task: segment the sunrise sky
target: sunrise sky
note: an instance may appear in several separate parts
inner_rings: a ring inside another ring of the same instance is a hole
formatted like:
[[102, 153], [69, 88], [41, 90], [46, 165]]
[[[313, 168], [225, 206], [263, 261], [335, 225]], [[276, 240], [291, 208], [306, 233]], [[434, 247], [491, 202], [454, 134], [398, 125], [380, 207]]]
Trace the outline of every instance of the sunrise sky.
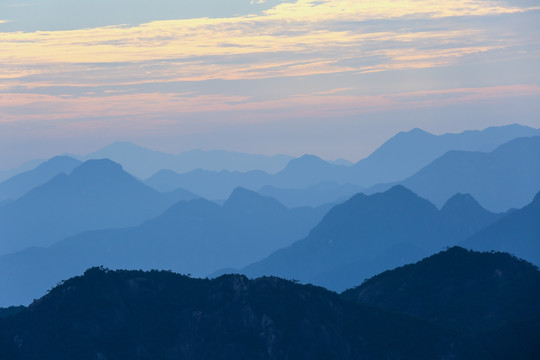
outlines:
[[195, 148], [222, 149], [265, 154], [287, 153], [293, 155], [313, 153], [328, 159], [343, 157], [356, 162], [397, 132], [419, 127], [437, 134], [511, 123], [540, 127], [540, 3], [530, 0], [497, 1], [483, 0], [359, 0], [299, 1], [261, 0], [0, 0], [0, 170], [34, 158], [42, 158], [65, 152], [89, 152], [117, 140], [128, 140], [155, 149], [176, 153]]

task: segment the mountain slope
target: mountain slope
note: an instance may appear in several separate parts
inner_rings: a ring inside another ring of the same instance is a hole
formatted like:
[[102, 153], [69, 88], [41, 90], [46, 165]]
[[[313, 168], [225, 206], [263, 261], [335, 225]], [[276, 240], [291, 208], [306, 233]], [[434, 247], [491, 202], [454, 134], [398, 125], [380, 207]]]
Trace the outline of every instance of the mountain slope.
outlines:
[[81, 162], [75, 159], [65, 156], [59, 156], [42, 163], [34, 169], [14, 176], [0, 183], [0, 201], [9, 199], [14, 200], [18, 198], [34, 188], [47, 182], [57, 175], [61, 173], [69, 174], [73, 169], [81, 164]]
[[540, 191], [531, 203], [523, 208], [512, 212], [486, 228], [481, 230], [462, 243], [463, 246], [474, 250], [487, 251], [491, 250], [508, 252], [533, 263], [540, 266]]
[[458, 192], [471, 194], [484, 207], [488, 210], [502, 212], [512, 208], [521, 208], [530, 202], [540, 187], [540, 136], [535, 137], [515, 139], [501, 146], [489, 153], [450, 151], [411, 177], [401, 183], [438, 206], [442, 205], [449, 197]]
[[266, 186], [256, 191], [262, 195], [273, 197], [288, 207], [309, 206], [318, 206], [327, 203], [334, 203], [346, 201], [347, 199], [363, 190], [361, 186], [350, 184], [338, 184], [334, 182], [323, 182], [300, 189], [284, 189], [272, 186]]
[[272, 175], [262, 171], [252, 171], [244, 173], [239, 172], [221, 171], [195, 170], [185, 174], [179, 174], [171, 170], [162, 170], [145, 180], [145, 184], [159, 191], [170, 191], [180, 187], [201, 195], [202, 196], [209, 199], [223, 199], [228, 197], [235, 188], [240, 187], [251, 189], [257, 189], [271, 182]]
[[109, 160], [90, 160], [75, 168], [70, 175], [60, 174], [44, 184], [34, 189], [17, 200], [0, 208], [0, 254], [17, 251], [30, 246], [46, 246], [67, 236], [93, 229], [131, 226], [158, 215], [177, 201], [197, 196], [179, 192], [168, 194], [162, 194], [146, 186], [130, 175], [122, 170], [121, 166]]
[[[366, 187], [381, 183], [400, 181], [414, 174], [447, 152], [453, 150], [490, 152], [500, 145], [519, 137], [527, 137], [540, 135], [540, 130], [515, 124], [498, 127], [491, 127], [480, 131], [476, 130], [453, 134], [434, 135], [419, 129], [414, 129], [408, 132], [402, 132], [391, 138], [365, 159], [361, 160], [353, 166], [357, 183]], [[456, 191], [442, 199], [445, 200]]]
[[[243, 273], [249, 276], [274, 275], [322, 285], [332, 289], [342, 290], [382, 271], [417, 260], [446, 246], [452, 245], [464, 240], [473, 233], [497, 220], [499, 215], [485, 212], [485, 217], [469, 218], [468, 214], [474, 211], [462, 211], [468, 208], [477, 208], [474, 202], [453, 199], [445, 212], [439, 211], [434, 205], [401, 186], [397, 186], [385, 192], [369, 196], [358, 194], [346, 202], [331, 209], [319, 224], [310, 232], [309, 236], [284, 249], [279, 250], [267, 258], [243, 269]], [[451, 212], [452, 203], [462, 203], [454, 207], [461, 208], [461, 212]]]
[[[385, 272], [367, 280], [359, 287], [345, 291], [343, 296], [362, 303], [424, 319], [442, 326], [473, 334], [496, 328], [509, 321], [523, 320], [530, 316], [540, 315], [540, 271], [530, 263], [517, 259], [506, 253], [482, 253], [470, 251], [459, 247], [454, 247], [416, 263]], [[455, 310], [460, 308], [459, 315]]]
[[59, 281], [80, 273], [90, 266], [103, 265], [111, 268], [138, 269], [169, 269], [198, 276], [204, 276], [219, 269], [231, 267], [239, 268], [265, 257], [277, 249], [290, 245], [295, 240], [306, 236], [311, 228], [316, 225], [327, 211], [327, 207], [289, 209], [272, 198], [264, 197], [244, 189], [236, 189], [222, 207], [204, 199], [179, 202], [159, 216], [136, 227], [122, 229], [85, 232], [66, 239], [44, 249], [30, 249], [17, 253], [0, 257], [0, 273], [10, 273], [10, 277], [0, 277], [0, 306], [17, 305], [30, 302]]
[[[536, 358], [540, 353], [540, 332], [526, 333], [540, 326], [540, 271], [535, 266], [504, 253], [477, 253], [456, 247], [424, 259], [417, 263], [382, 273], [368, 280], [358, 287], [344, 292], [342, 297], [391, 311], [402, 313], [419, 318], [466, 335], [479, 347], [472, 352], [487, 351], [490, 355], [477, 356], [473, 358]], [[514, 336], [500, 337], [501, 334], [511, 335], [509, 330], [525, 335], [518, 339]], [[495, 350], [500, 347], [504, 351]], [[494, 338], [501, 342], [494, 342]]]
[[434, 359], [452, 355], [449, 336], [424, 322], [345, 301], [336, 294], [321, 288], [300, 285], [276, 278], [264, 278], [253, 280], [237, 275], [224, 276], [214, 280], [194, 279], [167, 272], [118, 271], [114, 272], [94, 268], [85, 272], [84, 276], [73, 278], [56, 287], [44, 297], [16, 315], [0, 320], [0, 357], [20, 360], [35, 359], [45, 360], [70, 358], [85, 359], [265, 359]]

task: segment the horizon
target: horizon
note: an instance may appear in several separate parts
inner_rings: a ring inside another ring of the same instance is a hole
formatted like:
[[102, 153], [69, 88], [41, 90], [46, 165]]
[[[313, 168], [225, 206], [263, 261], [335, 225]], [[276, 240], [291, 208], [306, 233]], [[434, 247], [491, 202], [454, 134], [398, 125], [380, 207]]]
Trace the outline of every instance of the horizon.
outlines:
[[366, 155], [356, 159], [347, 158], [342, 156], [335, 158], [326, 158], [318, 154], [306, 153], [308, 152], [294, 154], [286, 153], [254, 153], [214, 148], [193, 148], [176, 152], [170, 152], [156, 148], [149, 147], [129, 140], [118, 140], [96, 148], [91, 148], [85, 152], [78, 153], [66, 151], [59, 153], [55, 153], [46, 157], [37, 157], [29, 158], [21, 162], [14, 162], [15, 165], [3, 168], [0, 164], [0, 171], [12, 171], [30, 164], [38, 164], [58, 156], [80, 157], [87, 156], [104, 149], [119, 144], [126, 144], [152, 151], [159, 152], [175, 156], [197, 151], [206, 152], [211, 152], [215, 151], [220, 152], [244, 154], [257, 156], [258, 155], [271, 157], [280, 156], [288, 156], [292, 159], [296, 159], [307, 155], [315, 156], [325, 161], [330, 162], [343, 160], [354, 164], [369, 157], [382, 145], [392, 138], [401, 133], [409, 133], [415, 130], [419, 130], [429, 134], [437, 136], [446, 135], [458, 135], [463, 133], [481, 131], [492, 128], [497, 128], [514, 126], [523, 127], [540, 130], [540, 127], [528, 126], [516, 122], [497, 126], [490, 126], [478, 129], [467, 129], [458, 132], [436, 133], [430, 132], [420, 128], [413, 128], [409, 130], [397, 132], [372, 149], [368, 151]]
[[7, 170], [34, 158], [47, 158], [64, 152], [87, 153], [117, 141], [129, 141], [149, 148], [174, 154], [193, 149], [217, 149], [256, 154], [314, 154], [326, 159], [346, 158], [356, 163], [396, 133], [417, 128], [436, 134], [517, 123], [540, 128], [540, 73], [537, 66], [540, 55], [540, 8], [532, 1], [453, 0], [441, 3], [427, 0], [405, 0], [398, 3], [343, 0], [254, 1], [238, 0], [223, 5], [219, 0], [138, 2], [6, 0], [0, 7], [0, 139], [0, 168]]

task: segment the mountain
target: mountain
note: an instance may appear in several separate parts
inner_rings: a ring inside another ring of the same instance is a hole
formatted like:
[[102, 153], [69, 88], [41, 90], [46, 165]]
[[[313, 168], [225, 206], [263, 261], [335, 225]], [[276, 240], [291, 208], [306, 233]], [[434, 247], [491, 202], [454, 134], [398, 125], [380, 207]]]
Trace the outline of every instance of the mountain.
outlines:
[[162, 194], [146, 186], [122, 169], [120, 165], [108, 160], [90, 160], [77, 167], [68, 175], [62, 173], [42, 185], [35, 188], [17, 200], [0, 207], [0, 254], [17, 251], [32, 246], [46, 246], [65, 237], [87, 230], [131, 226], [138, 224], [161, 213], [177, 201], [195, 198], [196, 195], [179, 191], [169, 194]]
[[39, 165], [45, 160], [41, 159], [35, 159], [30, 161], [29, 161], [15, 168], [7, 170], [0, 170], [0, 182], [8, 179], [21, 173], [29, 171], [35, 168]]
[[0, 306], [27, 304], [59, 281], [80, 273], [91, 266], [102, 265], [116, 269], [168, 269], [201, 277], [222, 268], [240, 268], [267, 256], [277, 249], [288, 246], [296, 240], [306, 236], [327, 212], [329, 207], [289, 209], [275, 200], [244, 189], [236, 189], [222, 207], [204, 199], [178, 202], [158, 217], [131, 228], [85, 232], [58, 242], [47, 248], [35, 248], [0, 257], [0, 273], [10, 274], [10, 277], [0, 277]]
[[263, 278], [251, 280], [239, 275], [227, 275], [214, 280], [195, 279], [168, 272], [112, 271], [93, 267], [79, 277], [72, 278], [58, 285], [46, 295], [25, 309], [0, 321], [0, 358], [25, 360], [72, 359], [239, 359], [337, 359], [427, 359], [450, 358], [455, 352], [452, 348], [453, 337], [422, 321], [376, 309], [342, 299], [339, 295], [318, 287], [302, 285], [276, 278]]
[[444, 212], [437, 209], [433, 204], [401, 186], [397, 186], [385, 192], [367, 196], [363, 194], [356, 195], [344, 203], [333, 207], [308, 236], [286, 248], [277, 251], [267, 258], [245, 268], [241, 271], [249, 276], [273, 275], [312, 283], [336, 290], [342, 290], [359, 283], [364, 279], [383, 271], [418, 260], [425, 256], [462, 241], [475, 232], [497, 220], [500, 215], [483, 211], [484, 216], [468, 217], [477, 210], [477, 204], [462, 196], [451, 198]]
[[57, 156], [41, 164], [32, 170], [27, 171], [14, 176], [5, 181], [0, 183], [0, 201], [11, 199], [13, 200], [20, 197], [32, 189], [47, 182], [57, 175], [61, 173], [69, 174], [73, 169], [81, 164], [81, 162], [70, 157], [64, 156]]
[[[400, 181], [414, 174], [450, 150], [491, 150], [507, 141], [519, 136], [538, 135], [540, 130], [515, 125], [491, 128], [480, 131], [470, 131], [457, 134], [434, 135], [418, 129], [396, 135], [385, 143], [371, 155], [353, 165], [338, 165], [325, 161], [314, 155], [306, 155], [288, 162], [284, 169], [272, 175], [262, 171], [237, 172], [200, 170], [182, 174], [171, 171], [162, 171], [145, 180], [148, 185], [161, 191], [182, 187], [208, 198], [221, 199], [227, 197], [234, 188], [239, 186], [251, 189], [259, 189], [265, 186], [269, 186], [285, 189], [300, 189], [326, 182], [341, 184], [352, 184], [362, 187], [374, 186], [374, 184]], [[468, 190], [456, 188], [451, 191], [445, 191], [433, 200], [438, 205], [457, 192], [472, 192]], [[482, 204], [491, 209], [482, 199], [478, 198]], [[377, 190], [385, 190], [390, 187], [387, 185]], [[516, 203], [523, 199], [517, 198]], [[488, 193], [489, 188], [483, 190]], [[502, 209], [494, 207], [498, 211]]]
[[449, 134], [435, 135], [419, 129], [414, 129], [408, 132], [400, 132], [386, 142], [365, 159], [359, 161], [352, 167], [357, 184], [366, 187], [381, 183], [400, 181], [409, 177], [449, 151], [453, 150], [483, 152], [489, 152], [509, 141], [519, 137], [528, 137], [540, 135], [540, 129], [535, 129], [528, 127], [514, 124], [500, 127], [492, 127], [482, 130], [467, 131], [456, 134]]
[[145, 180], [145, 184], [159, 191], [170, 191], [179, 187], [186, 189], [209, 199], [223, 199], [228, 197], [235, 188], [240, 187], [251, 189], [256, 189], [265, 185], [271, 181], [272, 176], [266, 172], [254, 170], [244, 173], [236, 172], [232, 172], [224, 170], [220, 171], [197, 170], [184, 174], [179, 174], [171, 170], [162, 170]]
[[332, 181], [343, 182], [347, 177], [351, 167], [343, 165], [334, 165], [314, 155], [304, 155], [296, 159], [292, 159], [283, 170], [274, 175], [270, 184], [277, 187], [288, 188], [302, 188], [325, 181]]
[[119, 163], [130, 173], [140, 178], [147, 178], [162, 169], [168, 169], [180, 173], [185, 173], [199, 169], [218, 171], [224, 170], [245, 172], [253, 170], [259, 170], [274, 173], [284, 168], [287, 163], [293, 157], [285, 155], [268, 156], [218, 150], [205, 151], [201, 150], [193, 150], [181, 153], [177, 155], [151, 150], [129, 142], [116, 142], [93, 153], [86, 155], [74, 156], [82, 160], [107, 158]]
[[[471, 194], [482, 206], [491, 211], [502, 212], [512, 208], [520, 208], [529, 203], [540, 187], [540, 136], [515, 139], [501, 146], [489, 153], [456, 151], [451, 151], [442, 156], [409, 178], [400, 183], [440, 207], [448, 197], [458, 192]], [[388, 184], [366, 189], [368, 193], [378, 192], [393, 185]]]
[[485, 251], [502, 251], [510, 253], [540, 266], [540, 191], [531, 203], [523, 208], [512, 212], [496, 222], [472, 235], [469, 239], [462, 243], [463, 246], [471, 249]]
[[[469, 336], [478, 347], [477, 351], [491, 349], [490, 356], [477, 356], [474, 358], [526, 358], [535, 359], [540, 355], [540, 332], [537, 331], [540, 326], [540, 270], [531, 264], [505, 253], [479, 253], [455, 247], [425, 259], [417, 263], [382, 273], [364, 282], [361, 286], [347, 291], [342, 294], [344, 298], [390, 311], [404, 314], [425, 320], [438, 326]], [[500, 343], [496, 342], [492, 336], [503, 333], [509, 333], [508, 328], [526, 336], [499, 338]]]
[[328, 203], [344, 202], [353, 195], [360, 192], [364, 189], [358, 185], [348, 184], [340, 184], [333, 182], [322, 182], [305, 188], [297, 189], [283, 189], [272, 186], [266, 186], [256, 191], [262, 195], [273, 197], [288, 207], [309, 206], [317, 206]]

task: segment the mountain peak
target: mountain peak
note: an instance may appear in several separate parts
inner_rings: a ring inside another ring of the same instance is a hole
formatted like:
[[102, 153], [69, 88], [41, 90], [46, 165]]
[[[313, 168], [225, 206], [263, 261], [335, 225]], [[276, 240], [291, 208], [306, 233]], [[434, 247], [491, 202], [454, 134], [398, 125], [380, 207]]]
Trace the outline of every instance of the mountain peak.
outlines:
[[411, 197], [411, 196], [416, 198], [419, 196], [418, 195], [406, 187], [402, 185], [396, 185], [383, 193], [387, 196], [390, 196], [397, 199], [400, 198], [407, 197]]
[[464, 208], [471, 209], [478, 209], [485, 210], [477, 201], [472, 195], [468, 194], [457, 193], [453, 196], [447, 200], [447, 201], [444, 205], [441, 210], [443, 212], [449, 212], [460, 211]]
[[280, 202], [271, 197], [263, 196], [258, 193], [241, 187], [236, 187], [233, 191], [229, 197], [224, 203], [223, 208], [236, 209], [251, 209], [262, 206], [269, 207], [267, 206], [285, 208]]
[[327, 162], [317, 156], [309, 154], [306, 154], [298, 158], [290, 160], [286, 168], [295, 167], [299, 167], [303, 168], [321, 164], [328, 164]]
[[121, 174], [125, 173], [121, 165], [108, 159], [100, 159], [96, 160], [89, 160], [83, 163], [72, 171], [72, 175], [76, 177], [92, 177], [99, 176]]

